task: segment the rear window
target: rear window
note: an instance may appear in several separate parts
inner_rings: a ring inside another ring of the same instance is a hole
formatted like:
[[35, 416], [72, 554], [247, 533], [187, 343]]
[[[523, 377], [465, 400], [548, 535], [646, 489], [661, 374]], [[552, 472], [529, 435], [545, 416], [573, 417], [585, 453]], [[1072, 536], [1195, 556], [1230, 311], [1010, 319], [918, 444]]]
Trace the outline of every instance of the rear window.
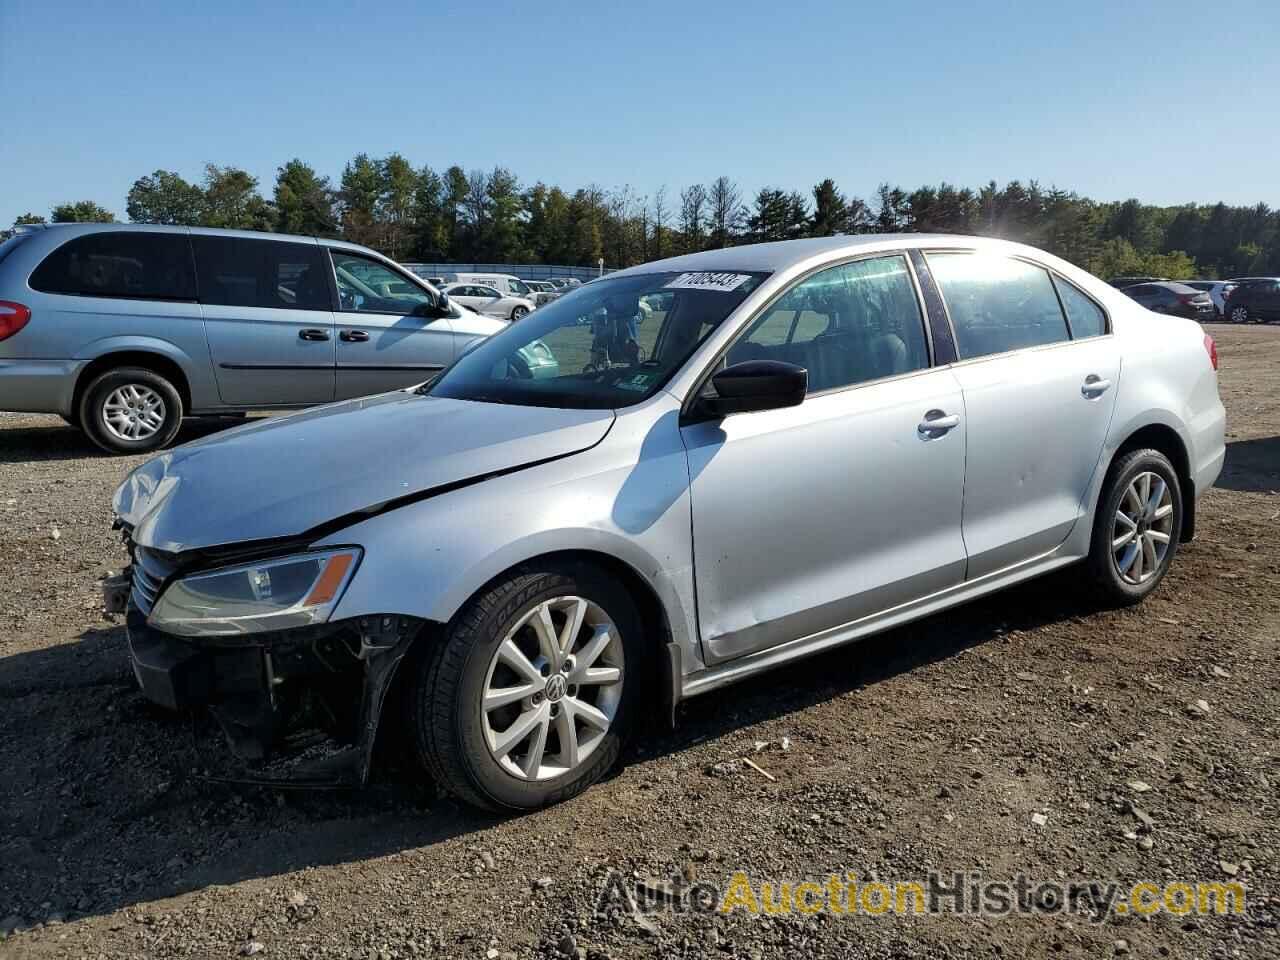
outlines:
[[199, 298], [202, 304], [285, 309], [331, 310], [331, 299], [327, 276], [327, 262], [320, 247], [312, 244], [230, 237], [196, 235], [192, 237], [199, 280]]
[[980, 253], [937, 252], [928, 255], [930, 269], [941, 290], [955, 331], [960, 358], [967, 359], [1070, 340], [1064, 314], [1048, 272], [1041, 267], [1015, 259]]
[[98, 232], [74, 238], [51, 252], [33, 273], [29, 282], [33, 289], [48, 293], [120, 298], [191, 301], [195, 299], [195, 281], [189, 244], [186, 235], [145, 232]]

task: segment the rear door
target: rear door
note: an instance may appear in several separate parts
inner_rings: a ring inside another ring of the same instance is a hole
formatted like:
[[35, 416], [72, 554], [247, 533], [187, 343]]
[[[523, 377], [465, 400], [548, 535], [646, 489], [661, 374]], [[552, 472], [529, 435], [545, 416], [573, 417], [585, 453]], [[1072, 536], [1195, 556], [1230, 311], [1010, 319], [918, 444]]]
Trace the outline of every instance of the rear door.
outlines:
[[332, 247], [329, 252], [338, 295], [337, 330], [337, 398], [344, 399], [394, 390], [422, 382], [452, 362], [455, 354], [455, 334], [448, 318], [424, 314], [433, 301], [425, 288], [389, 265], [371, 257]]
[[334, 324], [324, 251], [315, 243], [198, 234], [191, 237], [196, 263], [198, 289], [220, 396], [225, 404], [240, 406], [300, 405], [327, 402], [334, 398], [335, 357]]
[[971, 580], [1049, 552], [1063, 541], [1086, 508], [1084, 498], [1098, 464], [1118, 393], [1120, 355], [1103, 309], [1078, 288], [1039, 265], [1015, 258], [966, 252], [937, 252], [928, 254], [929, 267], [941, 291], [954, 332], [959, 359], [952, 369], [962, 388], [968, 428], [963, 520], [963, 535], [969, 558], [967, 578]]

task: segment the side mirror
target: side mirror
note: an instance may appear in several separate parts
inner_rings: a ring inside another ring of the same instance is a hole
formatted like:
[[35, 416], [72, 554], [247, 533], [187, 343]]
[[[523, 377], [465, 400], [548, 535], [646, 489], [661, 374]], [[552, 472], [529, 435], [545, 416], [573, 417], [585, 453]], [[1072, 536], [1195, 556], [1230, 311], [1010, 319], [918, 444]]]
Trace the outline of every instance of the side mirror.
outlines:
[[731, 365], [712, 376], [711, 383], [717, 395], [699, 398], [698, 409], [709, 415], [720, 417], [735, 413], [752, 412], [796, 406], [802, 403], [807, 391], [807, 370], [797, 365], [774, 360], [752, 360]]
[[445, 292], [441, 291], [436, 294], [435, 302], [425, 301], [415, 306], [412, 315], [419, 318], [434, 319], [449, 316], [451, 312], [451, 304], [448, 296]]

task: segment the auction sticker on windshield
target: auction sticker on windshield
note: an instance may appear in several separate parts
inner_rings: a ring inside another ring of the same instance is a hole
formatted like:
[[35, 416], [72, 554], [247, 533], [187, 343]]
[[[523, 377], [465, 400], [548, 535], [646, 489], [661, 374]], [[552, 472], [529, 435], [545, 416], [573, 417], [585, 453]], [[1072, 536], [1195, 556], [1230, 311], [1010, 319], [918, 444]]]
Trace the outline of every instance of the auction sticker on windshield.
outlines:
[[735, 289], [743, 283], [751, 278], [750, 275], [744, 274], [717, 272], [695, 272], [682, 274], [665, 285], [669, 289], [683, 289], [706, 290], [727, 292]]

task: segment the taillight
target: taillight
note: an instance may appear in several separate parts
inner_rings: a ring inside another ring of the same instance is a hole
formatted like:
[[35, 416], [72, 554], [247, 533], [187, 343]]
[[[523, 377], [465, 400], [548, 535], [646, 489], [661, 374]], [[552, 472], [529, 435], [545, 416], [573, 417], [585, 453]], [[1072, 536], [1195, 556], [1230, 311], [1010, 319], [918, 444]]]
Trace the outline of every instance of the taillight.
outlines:
[[1216, 372], [1219, 368], [1219, 362], [1216, 348], [1216, 344], [1212, 336], [1205, 334], [1203, 338], [1203, 343], [1210, 360], [1212, 367]]
[[14, 302], [0, 300], [0, 341], [7, 339], [21, 330], [29, 322], [32, 312], [24, 305]]

